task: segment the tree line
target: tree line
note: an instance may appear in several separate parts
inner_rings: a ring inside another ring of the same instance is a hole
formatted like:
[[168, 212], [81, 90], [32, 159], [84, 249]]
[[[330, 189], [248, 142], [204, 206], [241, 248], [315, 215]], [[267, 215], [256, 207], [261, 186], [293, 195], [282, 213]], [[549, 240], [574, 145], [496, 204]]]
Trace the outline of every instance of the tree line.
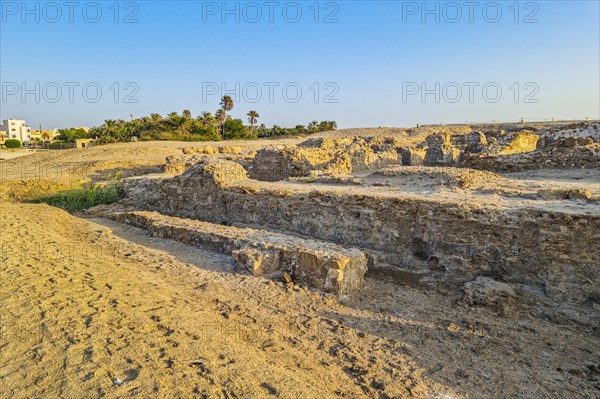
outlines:
[[337, 129], [337, 124], [333, 121], [311, 122], [307, 125], [298, 125], [292, 129], [278, 126], [268, 127], [263, 124], [258, 125], [259, 115], [257, 111], [252, 110], [247, 113], [248, 126], [240, 119], [233, 119], [229, 113], [234, 107], [233, 99], [229, 96], [225, 96], [221, 99], [219, 108], [214, 114], [206, 111], [194, 118], [187, 108], [182, 113], [172, 112], [165, 117], [157, 113], [129, 120], [105, 120], [101, 126], [93, 127], [89, 131], [79, 128], [59, 130], [58, 139], [65, 142], [73, 142], [79, 138], [93, 138], [100, 144], [117, 142], [130, 141], [135, 138], [141, 140], [205, 141], [231, 140], [308, 134]]

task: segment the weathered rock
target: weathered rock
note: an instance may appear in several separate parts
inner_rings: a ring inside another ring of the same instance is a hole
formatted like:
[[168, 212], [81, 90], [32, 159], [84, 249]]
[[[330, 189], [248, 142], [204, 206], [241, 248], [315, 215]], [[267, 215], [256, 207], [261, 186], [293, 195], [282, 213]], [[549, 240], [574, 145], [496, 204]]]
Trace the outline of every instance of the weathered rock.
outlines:
[[496, 171], [506, 171], [510, 172], [542, 168], [600, 168], [600, 144], [595, 142], [584, 146], [575, 145], [566, 147], [564, 139], [559, 141], [551, 142], [542, 147], [530, 152], [505, 154], [497, 156], [479, 156], [476, 154], [469, 154], [463, 158], [462, 165], [472, 168]]
[[288, 284], [293, 282], [292, 278], [290, 274], [286, 272], [284, 272], [282, 276], [282, 279], [284, 283]]
[[524, 131], [516, 134], [512, 140], [507, 143], [507, 145], [500, 151], [500, 155], [517, 154], [530, 152], [536, 150], [538, 141], [540, 136], [526, 131]]
[[589, 200], [593, 197], [590, 191], [586, 189], [569, 189], [567, 193], [567, 197], [572, 200], [582, 200], [584, 201]]
[[449, 166], [455, 164], [459, 157], [460, 153], [459, 149], [451, 144], [451, 136], [448, 134], [435, 134], [427, 137], [427, 151], [424, 158], [423, 164], [427, 166]]
[[238, 146], [222, 146], [218, 147], [218, 153], [223, 154], [238, 154], [242, 153], [242, 147]]
[[231, 250], [232, 259], [243, 266], [255, 276], [258, 276], [272, 273], [280, 268], [280, 261], [278, 253], [270, 253], [254, 248], [244, 248], [244, 249]]
[[594, 141], [592, 137], [578, 137], [577, 140], [577, 145], [582, 146], [586, 146], [591, 145], [595, 142]]
[[483, 132], [472, 132], [465, 135], [465, 143], [466, 145], [465, 152], [470, 153], [480, 153], [484, 150], [488, 143], [486, 136]]
[[577, 138], [575, 137], [569, 137], [564, 139], [563, 144], [566, 147], [575, 147], [577, 144]]
[[204, 145], [206, 146], [196, 147], [187, 147], [183, 148], [182, 152], [187, 155], [200, 154], [217, 154], [219, 153], [218, 149], [215, 148], [209, 145]]
[[482, 306], [489, 307], [502, 314], [508, 314], [512, 309], [517, 295], [510, 285], [492, 279], [488, 277], [477, 277], [475, 280], [465, 283], [463, 287], [464, 297], [465, 302], [472, 306]]
[[249, 171], [250, 178], [265, 181], [277, 181], [284, 180], [291, 177], [300, 177], [307, 176], [311, 170], [311, 166], [307, 159], [303, 157], [299, 150], [294, 147], [284, 147], [280, 148], [267, 148], [259, 150], [255, 156]]
[[571, 126], [560, 126], [553, 130], [538, 131], [524, 130], [503, 134], [496, 132], [487, 132], [488, 141], [491, 145], [491, 137], [496, 138], [497, 144], [488, 146], [483, 153], [471, 153], [466, 150], [461, 159], [461, 165], [472, 168], [503, 172], [511, 172], [543, 168], [563, 169], [578, 168], [600, 168], [600, 129], [598, 123], [582, 123]]
[[563, 190], [542, 189], [537, 192], [540, 197], [546, 200], [554, 200], [558, 199], [562, 200], [568, 198], [567, 195], [567, 191]]
[[170, 174], [181, 174], [189, 169], [203, 158], [199, 155], [184, 155], [182, 156], [171, 156], [167, 157], [164, 172]]
[[418, 149], [412, 148], [401, 148], [399, 151], [401, 155], [402, 165], [407, 166], [419, 166], [423, 164], [423, 161], [426, 151]]
[[246, 170], [239, 164], [232, 161], [217, 159], [213, 160], [207, 159], [203, 159], [195, 164], [194, 167], [191, 168], [180, 178], [190, 180], [198, 180], [209, 181], [220, 187], [238, 183], [243, 180], [247, 180], [248, 176]]

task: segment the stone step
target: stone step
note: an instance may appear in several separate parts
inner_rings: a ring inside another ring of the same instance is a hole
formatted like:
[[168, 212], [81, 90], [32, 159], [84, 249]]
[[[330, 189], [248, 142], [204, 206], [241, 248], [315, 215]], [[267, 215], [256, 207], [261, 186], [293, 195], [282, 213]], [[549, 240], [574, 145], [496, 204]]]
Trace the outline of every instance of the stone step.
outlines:
[[339, 294], [346, 294], [360, 287], [367, 269], [367, 254], [355, 248], [347, 248], [328, 242], [304, 239], [289, 235], [256, 229], [227, 226], [194, 220], [163, 215], [157, 212], [134, 211], [132, 212], [114, 212], [103, 215], [109, 219], [145, 229], [155, 236], [230, 254], [235, 261], [246, 268], [255, 276], [266, 275], [279, 271], [290, 273], [294, 282], [304, 282], [312, 287]]

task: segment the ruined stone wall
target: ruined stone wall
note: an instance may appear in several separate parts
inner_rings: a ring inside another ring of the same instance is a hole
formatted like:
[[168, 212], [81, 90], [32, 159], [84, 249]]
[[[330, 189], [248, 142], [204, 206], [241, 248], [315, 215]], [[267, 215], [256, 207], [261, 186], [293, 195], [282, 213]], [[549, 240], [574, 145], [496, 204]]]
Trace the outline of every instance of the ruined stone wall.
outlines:
[[427, 149], [423, 162], [424, 165], [429, 166], [447, 166], [454, 165], [457, 161], [460, 155], [460, 151], [456, 146], [452, 144], [451, 135], [446, 133], [444, 134], [433, 134], [426, 139]]
[[277, 181], [286, 179], [292, 177], [298, 177], [307, 176], [311, 168], [310, 164], [300, 153], [296, 147], [286, 147], [282, 148], [266, 148], [258, 151], [249, 169], [250, 177], [257, 180], [266, 181]]
[[575, 138], [567, 138], [546, 146], [535, 151], [519, 154], [492, 156], [463, 156], [461, 165], [471, 168], [496, 171], [513, 172], [533, 169], [546, 168], [600, 168], [600, 144], [594, 142], [589, 138], [573, 139]]
[[429, 267], [440, 268], [454, 274], [466, 275], [485, 274], [530, 283], [545, 285], [547, 292], [558, 297], [584, 299], [589, 296], [600, 295], [600, 270], [596, 260], [600, 258], [600, 217], [573, 216], [530, 210], [507, 212], [420, 200], [346, 195], [333, 195], [310, 193], [285, 196], [272, 196], [269, 192], [247, 194], [237, 189], [226, 192], [228, 219], [233, 222], [251, 224], [287, 231], [292, 231], [321, 239], [373, 249], [390, 254], [386, 260], [402, 267]]
[[402, 150], [397, 139], [390, 137], [346, 137], [337, 139], [323, 138], [311, 138], [297, 146], [285, 146], [277, 148], [266, 148], [258, 151], [249, 170], [250, 177], [257, 180], [266, 181], [278, 181], [290, 178], [324, 174], [343, 174], [376, 170], [382, 167], [402, 164], [403, 155], [399, 152]]
[[[170, 215], [199, 219], [215, 223], [242, 224], [300, 234], [317, 239], [355, 246], [381, 254], [383, 261], [410, 269], [433, 269], [445, 271], [452, 276], [490, 275], [514, 281], [540, 285], [553, 297], [583, 301], [600, 295], [600, 245], [600, 216], [572, 215], [523, 208], [505, 211], [493, 208], [450, 202], [445, 203], [421, 198], [330, 193], [313, 191], [307, 188], [291, 192], [272, 185], [257, 185], [240, 177], [235, 184], [226, 184], [214, 177], [209, 167], [201, 166], [177, 177], [157, 182], [151, 191], [159, 194], [153, 196], [132, 187], [128, 192], [136, 206]], [[222, 165], [228, 171], [220, 176], [242, 172]]]
[[279, 271], [288, 273], [297, 282], [303, 282], [313, 287], [340, 294], [348, 293], [360, 287], [367, 268], [367, 256], [357, 249], [347, 249], [331, 243], [302, 239], [291, 236], [260, 230], [227, 226], [193, 220], [167, 216], [154, 212], [141, 212], [115, 212], [107, 214], [108, 218], [146, 229], [152, 235], [177, 241], [231, 255], [234, 261], [243, 266], [255, 276], [266, 275]]

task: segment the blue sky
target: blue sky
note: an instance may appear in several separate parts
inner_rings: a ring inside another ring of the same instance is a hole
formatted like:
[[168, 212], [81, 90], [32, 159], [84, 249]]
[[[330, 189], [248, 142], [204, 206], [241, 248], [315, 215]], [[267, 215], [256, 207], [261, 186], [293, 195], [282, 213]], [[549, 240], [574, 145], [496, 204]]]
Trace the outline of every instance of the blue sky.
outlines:
[[598, 118], [600, 111], [600, 10], [598, 1], [480, 2], [472, 7], [466, 2], [340, 1], [209, 2], [195, 1], [121, 1], [74, 2], [28, 2], [25, 10], [22, 1], [1, 1], [0, 45], [1, 117], [25, 119], [34, 127], [92, 126], [113, 119], [190, 109], [195, 116], [205, 110], [214, 112], [222, 94], [232, 94], [237, 101], [232, 116], [241, 118], [251, 109], [257, 110], [266, 125], [296, 126], [314, 120], [337, 120], [339, 127], [408, 126], [424, 123], [556, 118]]

